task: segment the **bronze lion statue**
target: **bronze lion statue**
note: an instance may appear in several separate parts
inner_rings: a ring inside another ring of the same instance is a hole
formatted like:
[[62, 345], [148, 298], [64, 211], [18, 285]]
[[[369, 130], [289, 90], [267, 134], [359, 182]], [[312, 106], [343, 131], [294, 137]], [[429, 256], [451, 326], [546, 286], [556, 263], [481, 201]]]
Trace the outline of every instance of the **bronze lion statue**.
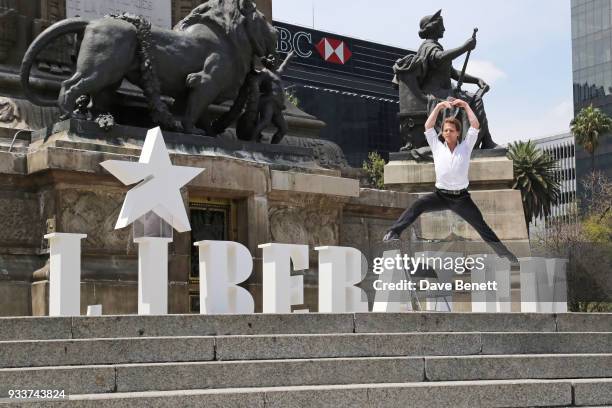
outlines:
[[[92, 105], [102, 112], [111, 102], [112, 98], [124, 79], [138, 86], [143, 90], [153, 117], [153, 121], [167, 127], [180, 127], [185, 132], [198, 132], [196, 125], [200, 125], [212, 133], [207, 111], [210, 104], [234, 99], [252, 66], [252, 60], [276, 52], [276, 31], [251, 0], [205, 0], [171, 30], [155, 27], [138, 17], [129, 15], [111, 16], [89, 21], [79, 18], [66, 19], [54, 24], [41, 33], [32, 43], [24, 56], [21, 68], [21, 79], [24, 91], [30, 101], [41, 106], [58, 106], [64, 117], [70, 117], [80, 96], [86, 95], [91, 98]], [[81, 38], [74, 76], [62, 82], [58, 100], [43, 99], [32, 91], [29, 78], [32, 65], [37, 55], [57, 37], [73, 33]], [[175, 99], [174, 110], [182, 113], [181, 123], [176, 122], [160, 98], [162, 94]]]

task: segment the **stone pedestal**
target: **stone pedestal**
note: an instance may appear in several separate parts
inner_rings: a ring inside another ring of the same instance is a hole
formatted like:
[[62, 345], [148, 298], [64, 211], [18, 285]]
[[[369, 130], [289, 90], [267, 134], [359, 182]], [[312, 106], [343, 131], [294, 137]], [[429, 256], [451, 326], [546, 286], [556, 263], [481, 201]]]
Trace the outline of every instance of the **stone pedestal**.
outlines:
[[[485, 220], [507, 247], [519, 257], [530, 256], [530, 251], [527, 226], [525, 222], [520, 191], [511, 188], [513, 181], [513, 164], [505, 155], [505, 150], [497, 151], [473, 151], [469, 174], [471, 197], [481, 211]], [[477, 232], [462, 218], [450, 211], [424, 213], [412, 226], [403, 233], [403, 239], [410, 242], [403, 246], [409, 251], [416, 251], [423, 247], [429, 250], [442, 250], [446, 252], [458, 252], [466, 254], [493, 253], [488, 245], [484, 243]], [[435, 190], [435, 172], [433, 163], [425, 163], [412, 160], [409, 153], [390, 154], [390, 162], [385, 166], [384, 177], [385, 185], [390, 188], [408, 193], [410, 197], [407, 207], [420, 197]], [[511, 284], [512, 311], [520, 311], [520, 304], [515, 300], [520, 299], [520, 280], [518, 272], [513, 272], [510, 280]], [[454, 310], [471, 310], [470, 301], [463, 303], [454, 303]]]
[[[469, 173], [471, 197], [478, 206], [487, 222], [502, 241], [521, 246], [528, 243], [528, 232], [524, 217], [520, 191], [512, 189], [513, 175], [512, 161], [504, 156], [497, 155], [485, 156], [481, 153], [473, 157]], [[416, 199], [435, 190], [435, 172], [433, 163], [422, 163], [407, 159], [407, 154], [391, 154], [391, 161], [385, 166], [384, 177], [385, 185], [394, 190], [412, 193], [412, 199]], [[420, 238], [431, 240], [442, 240], [453, 234], [463, 241], [479, 241], [480, 237], [472, 227], [459, 217], [450, 211], [423, 214], [415, 223], [414, 228]]]

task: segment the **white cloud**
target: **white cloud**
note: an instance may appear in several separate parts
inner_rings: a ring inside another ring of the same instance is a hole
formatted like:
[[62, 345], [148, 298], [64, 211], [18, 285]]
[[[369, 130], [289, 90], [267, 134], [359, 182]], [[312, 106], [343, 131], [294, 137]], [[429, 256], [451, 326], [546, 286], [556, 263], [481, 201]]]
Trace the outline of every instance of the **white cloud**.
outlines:
[[[507, 74], [503, 70], [496, 66], [493, 62], [486, 60], [472, 60], [470, 59], [468, 63], [467, 71], [470, 75], [478, 77], [482, 79], [489, 84], [493, 84], [498, 80], [507, 78]], [[456, 64], [456, 67], [462, 66], [463, 63], [459, 64]]]

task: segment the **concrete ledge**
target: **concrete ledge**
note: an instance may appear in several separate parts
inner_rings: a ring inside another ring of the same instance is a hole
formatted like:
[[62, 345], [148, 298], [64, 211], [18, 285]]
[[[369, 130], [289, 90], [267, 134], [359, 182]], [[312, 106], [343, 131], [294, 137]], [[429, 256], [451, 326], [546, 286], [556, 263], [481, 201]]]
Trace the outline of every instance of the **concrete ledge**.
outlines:
[[233, 335], [312, 333], [353, 333], [353, 314], [312, 314], [261, 314], [239, 315], [207, 315], [123, 316], [83, 317], [73, 317], [73, 338], [107, 338], [111, 337], [200, 336]]
[[352, 408], [427, 407], [431, 406], [460, 408], [493, 407], [569, 406], [572, 401], [572, 384], [568, 382], [533, 380], [518, 380], [516, 381], [500, 381], [384, 384], [369, 384], [277, 387], [273, 388], [239, 388], [220, 390], [203, 390], [157, 391], [137, 393], [122, 393], [91, 395], [72, 395], [69, 401], [49, 403], [37, 402], [22, 405], [30, 407], [66, 407], [79, 406], [147, 408], [168, 407], [202, 406], [219, 408], [238, 407], [260, 408], [264, 407], [323, 407]]
[[33, 340], [38, 339], [42, 340], [51, 339], [67, 339], [71, 338], [71, 317], [0, 317], [0, 341], [17, 340]]
[[469, 333], [317, 334], [246, 335], [209, 337], [164, 337], [108, 339], [23, 341], [0, 342], [0, 367], [21, 367], [67, 365], [118, 364], [141, 363], [209, 361], [301, 359], [363, 357], [496, 355], [612, 354], [612, 333]]
[[585, 332], [573, 333], [568, 332], [564, 333], [482, 333], [481, 337], [482, 345], [482, 354], [537, 354], [560, 353], [566, 354], [579, 353], [612, 353], [612, 333], [591, 333]]
[[289, 335], [267, 336], [224, 336], [216, 338], [216, 355], [218, 360], [246, 360], [312, 358], [364, 357], [422, 356], [427, 355], [463, 355], [478, 354], [480, 350], [480, 333], [442, 333], [432, 334], [422, 333], [412, 334], [360, 334], [338, 335]]
[[[374, 333], [439, 332], [553, 332], [556, 330], [554, 315], [548, 314], [491, 313], [437, 313], [415, 312], [411, 313], [355, 313], [355, 333]], [[612, 314], [609, 319], [612, 323]]]
[[596, 406], [605, 406], [612, 405], [612, 378], [606, 378], [608, 379], [576, 380], [572, 381], [572, 385], [574, 390], [574, 405], [579, 406], [591, 405]]
[[[420, 163], [409, 160], [403, 160], [399, 161], [391, 161], [384, 167], [384, 184], [388, 186], [398, 186], [404, 191], [427, 191], [433, 189], [435, 182], [435, 172], [433, 163]], [[508, 188], [513, 179], [513, 162], [504, 156], [501, 157], [489, 157], [472, 159], [468, 175], [471, 186], [475, 187], [480, 185], [484, 186], [488, 185]]]
[[412, 312], [408, 313], [359, 313], [329, 314], [325, 313], [293, 314], [206, 315], [185, 314], [181, 315], [149, 316], [127, 315], [92, 317], [82, 316], [70, 318], [62, 317], [0, 317], [0, 341], [17, 340], [29, 340], [145, 337], [287, 334], [368, 333], [451, 332], [549, 332], [612, 332], [612, 313], [590, 314], [580, 313], [550, 314], [522, 313], [472, 313]]
[[218, 408], [264, 408], [264, 392], [249, 389], [234, 389], [229, 392], [222, 390], [203, 390], [157, 391], [129, 393], [71, 395], [67, 400], [48, 402], [22, 402], [19, 406], [28, 407], [47, 408], [80, 407], [89, 408], [93, 407], [108, 408], [176, 408], [195, 407]]
[[592, 332], [612, 332], [612, 313], [564, 313], [556, 315], [557, 331], [564, 332], [564, 331], [575, 332], [585, 331]]
[[115, 388], [115, 368], [111, 366], [83, 366], [79, 367], [47, 367], [43, 369], [20, 368], [6, 369], [0, 369], [0, 398], [8, 398], [8, 390], [21, 390], [25, 389], [40, 390], [64, 390], [65, 395], [76, 394], [82, 394], [105, 393], [114, 392]]
[[[253, 387], [276, 387], [316, 385], [325, 386], [329, 385], [415, 383], [424, 381], [430, 385], [436, 385], [443, 381], [478, 381], [534, 379], [568, 379], [586, 395], [592, 395], [586, 391], [592, 388], [598, 396], [606, 395], [606, 385], [610, 386], [612, 367], [612, 354], [597, 355], [479, 356], [444, 357], [390, 357], [356, 358], [306, 359], [212, 362], [196, 362], [86, 366], [0, 369], [0, 397], [6, 396], [9, 389], [64, 389], [67, 394], [89, 394], [113, 392], [143, 392], [151, 390], [164, 391], [202, 389], [219, 389]], [[599, 403], [606, 400], [593, 398], [588, 403]]]
[[424, 364], [422, 358], [412, 358], [402, 357], [396, 358], [309, 359], [223, 362], [123, 365], [117, 366], [117, 392], [126, 392], [156, 390], [226, 388], [342, 384], [423, 381], [424, 375]]
[[301, 193], [330, 195], [346, 197], [359, 197], [360, 190], [359, 187], [359, 180], [339, 177], [313, 174], [280, 171], [276, 170], [271, 170], [271, 185], [272, 191], [285, 191]]
[[110, 364], [145, 362], [211, 361], [215, 358], [214, 343], [214, 337], [182, 337], [180, 338], [138, 338], [116, 339], [62, 340], [30, 341], [12, 342], [0, 342], [0, 367], [20, 367]]
[[368, 392], [369, 402], [375, 404], [379, 401], [381, 407], [406, 407], [407, 403], [416, 407], [429, 407], [427, 406], [462, 408], [485, 407], [521, 407], [570, 405], [572, 400], [572, 391], [570, 383], [555, 382], [532, 380], [513, 380], [511, 381], [473, 381], [409, 384], [390, 384], [378, 387], [369, 387]]
[[521, 356], [517, 355], [501, 356], [473, 356], [451, 357], [425, 357], [426, 378], [430, 381], [481, 380], [524, 379], [584, 378], [599, 378], [612, 377], [612, 354], [595, 354], [589, 355], [576, 354], [572, 355], [537, 355]]

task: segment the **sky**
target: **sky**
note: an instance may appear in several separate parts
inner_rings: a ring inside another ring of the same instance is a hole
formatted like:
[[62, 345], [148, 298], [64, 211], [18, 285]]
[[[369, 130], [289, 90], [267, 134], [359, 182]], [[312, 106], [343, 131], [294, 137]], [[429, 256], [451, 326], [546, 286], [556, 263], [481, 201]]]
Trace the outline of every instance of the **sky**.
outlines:
[[[477, 46], [470, 56], [467, 72], [482, 78], [492, 87], [484, 99], [493, 139], [501, 145], [516, 140], [536, 139], [569, 131], [569, 123], [573, 116], [571, 54], [571, 19], [570, 0], [466, 0], [462, 1], [438, 0], [273, 0], [273, 19], [320, 30], [408, 49], [416, 50], [422, 41], [418, 36], [418, 26], [420, 18], [441, 9], [446, 29], [445, 37], [440, 40], [445, 49], [461, 46], [471, 35], [474, 27], [478, 27]], [[454, 61], [454, 67], [460, 70], [463, 65], [463, 56]], [[470, 84], [463, 89], [474, 90]]]

